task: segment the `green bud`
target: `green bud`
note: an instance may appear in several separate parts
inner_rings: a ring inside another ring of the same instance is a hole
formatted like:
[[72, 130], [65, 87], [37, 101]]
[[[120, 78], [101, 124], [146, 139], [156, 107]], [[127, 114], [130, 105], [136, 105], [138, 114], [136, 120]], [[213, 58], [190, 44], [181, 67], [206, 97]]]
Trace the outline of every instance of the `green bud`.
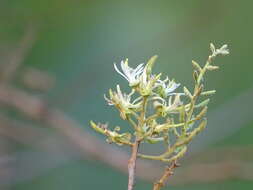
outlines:
[[192, 59], [192, 64], [195, 69], [200, 72], [202, 72], [202, 68], [201, 67], [198, 63], [193, 60]]
[[201, 95], [207, 96], [210, 95], [214, 95], [216, 92], [216, 90], [209, 90], [211, 91], [206, 91], [201, 93]]
[[160, 143], [158, 142], [164, 141], [164, 138], [162, 137], [154, 138], [156, 137], [148, 137], [144, 139], [149, 143], [152, 144]]
[[193, 78], [195, 82], [196, 83], [197, 83], [198, 77], [198, 73], [195, 69], [193, 73]]
[[219, 67], [217, 66], [210, 65], [205, 68], [210, 71], [211, 71], [219, 69]]
[[185, 108], [183, 105], [182, 108], [180, 110], [180, 114], [179, 118], [180, 122], [184, 122], [185, 120]]
[[115, 132], [119, 132], [121, 130], [119, 126], [116, 126], [114, 129]]
[[90, 123], [93, 129], [96, 131], [100, 133], [105, 134], [104, 128], [103, 130], [100, 126], [96, 125], [93, 121], [90, 121]]
[[195, 104], [195, 108], [199, 108], [202, 107], [207, 106], [210, 100], [211, 99], [207, 99], [205, 100], [200, 103], [196, 105]]
[[206, 127], [207, 123], [207, 119], [205, 118], [204, 118], [197, 128], [195, 132], [196, 134], [196, 135]]
[[204, 117], [207, 112], [207, 107], [206, 105], [196, 117], [196, 118], [194, 119], [199, 120]]
[[152, 69], [155, 62], [158, 57], [159, 56], [155, 55], [151, 57], [147, 63], [146, 68], [147, 66], [147, 71], [146, 71], [148, 76], [152, 73]]

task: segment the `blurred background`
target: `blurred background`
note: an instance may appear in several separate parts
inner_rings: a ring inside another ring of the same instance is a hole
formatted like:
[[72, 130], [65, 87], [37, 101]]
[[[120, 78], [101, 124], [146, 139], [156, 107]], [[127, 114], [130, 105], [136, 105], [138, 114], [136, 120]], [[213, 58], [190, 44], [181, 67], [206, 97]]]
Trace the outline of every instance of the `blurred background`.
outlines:
[[[102, 95], [119, 83], [127, 90], [127, 84], [113, 69], [112, 63], [118, 63], [123, 59], [128, 58], [131, 65], [136, 65], [146, 61], [155, 54], [159, 55], [155, 70], [176, 79], [184, 86], [192, 86], [191, 61], [193, 59], [203, 65], [209, 53], [209, 43], [212, 42], [218, 47], [227, 42], [231, 52], [230, 56], [217, 59], [216, 63], [221, 67], [220, 71], [208, 73], [205, 87], [218, 90], [210, 103], [208, 117], [208, 128], [194, 140], [186, 157], [180, 161], [181, 165], [165, 189], [179, 190], [184, 189], [192, 190], [205, 189], [209, 190], [224, 189], [253, 189], [253, 142], [252, 137], [253, 129], [252, 98], [253, 94], [252, 55], [253, 48], [252, 1], [215, 0], [209, 1], [198, 0], [186, 1], [127, 1], [109, 0], [105, 1], [57, 0], [36, 1], [32, 0], [1, 0], [0, 7], [0, 190], [43, 190], [126, 189], [127, 183], [126, 167], [129, 150], [106, 144], [104, 137], [92, 131], [89, 126], [89, 120], [107, 122], [111, 125], [128, 126], [119, 119], [117, 111], [106, 105]], [[160, 175], [162, 165], [155, 162], [138, 161], [138, 176], [136, 189], [151, 189], [151, 182]]]

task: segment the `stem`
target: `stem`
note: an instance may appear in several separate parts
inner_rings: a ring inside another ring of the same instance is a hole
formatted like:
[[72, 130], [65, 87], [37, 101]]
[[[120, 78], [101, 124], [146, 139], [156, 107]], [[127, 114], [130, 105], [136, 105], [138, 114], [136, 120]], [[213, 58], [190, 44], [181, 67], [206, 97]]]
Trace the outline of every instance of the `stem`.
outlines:
[[166, 181], [169, 177], [173, 175], [173, 169], [174, 169], [179, 166], [176, 162], [175, 160], [170, 166], [166, 168], [162, 176], [158, 182], [154, 183], [153, 190], [159, 190], [164, 186]]
[[[140, 140], [137, 133], [137, 135], [135, 141], [132, 148], [132, 154], [128, 162], [128, 172], [129, 176], [128, 183], [128, 190], [133, 190], [134, 185], [135, 181], [136, 162], [136, 161], [138, 153], [139, 146], [141, 141], [141, 138]], [[145, 97], [143, 98], [142, 107], [142, 111], [139, 118], [138, 124], [138, 128], [136, 132], [142, 128], [145, 122], [145, 116], [147, 101], [147, 97]]]
[[127, 119], [134, 128], [137, 132], [138, 131], [138, 127], [136, 123], [129, 117]]
[[143, 97], [142, 108], [142, 109], [139, 120], [139, 128], [140, 128], [144, 125], [145, 121], [145, 115], [147, 103], [147, 99], [148, 101], [147, 97]]
[[128, 190], [133, 190], [133, 189], [135, 182], [135, 177], [136, 165], [136, 161], [138, 152], [139, 144], [140, 146], [140, 141], [137, 139], [136, 139], [134, 144], [132, 148], [132, 154], [128, 162], [128, 172], [129, 176], [128, 181]]

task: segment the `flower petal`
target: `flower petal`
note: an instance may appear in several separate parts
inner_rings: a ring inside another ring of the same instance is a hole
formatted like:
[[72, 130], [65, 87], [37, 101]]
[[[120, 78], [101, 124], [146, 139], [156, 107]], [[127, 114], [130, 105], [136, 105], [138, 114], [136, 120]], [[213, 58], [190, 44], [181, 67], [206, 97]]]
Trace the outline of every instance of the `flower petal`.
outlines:
[[123, 72], [126, 76], [128, 78], [128, 80], [131, 75], [131, 73], [133, 69], [128, 66], [124, 61], [121, 61], [121, 68]]
[[130, 80], [120, 71], [119, 70], [114, 62], [114, 67], [116, 71], [128, 81]]

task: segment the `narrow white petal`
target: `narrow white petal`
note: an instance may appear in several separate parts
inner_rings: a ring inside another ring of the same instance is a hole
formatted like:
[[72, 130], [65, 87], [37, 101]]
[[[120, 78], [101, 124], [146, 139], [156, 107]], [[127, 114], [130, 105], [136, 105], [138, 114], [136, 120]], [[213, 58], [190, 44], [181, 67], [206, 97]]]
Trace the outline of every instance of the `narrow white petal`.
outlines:
[[107, 98], [105, 94], [104, 95], [104, 99], [107, 101], [108, 105], [114, 105], [111, 100]]
[[144, 84], [147, 84], [147, 78], [146, 67], [145, 67], [143, 72], [142, 75], [142, 79]]
[[168, 85], [171, 87], [169, 87], [165, 90], [167, 95], [169, 94], [179, 87], [180, 86], [179, 82], [178, 84], [173, 82], [173, 84]]
[[121, 68], [123, 72], [126, 76], [128, 79], [131, 74], [132, 70], [127, 64], [126, 65], [124, 61], [121, 61]]
[[135, 73], [141, 73], [143, 70], [143, 65], [145, 64], [141, 63], [143, 64], [138, 65], [134, 70]]
[[166, 101], [158, 95], [156, 93], [157, 96], [152, 98], [152, 100], [158, 100], [162, 101], [163, 104], [166, 104]]
[[219, 49], [224, 50], [228, 48], [228, 46], [229, 45], [225, 44]]
[[122, 91], [121, 93], [120, 87], [121, 86], [117, 85], [117, 93], [120, 99], [123, 100], [124, 99], [123, 96]]
[[173, 105], [172, 104], [172, 96], [170, 96], [168, 102], [169, 106]]
[[134, 104], [142, 99], [142, 97], [139, 97], [135, 99], [132, 103], [133, 104]]
[[114, 66], [114, 67], [116, 71], [128, 81], [129, 81], [127, 77], [120, 71], [119, 70], [116, 65], [115, 63]]

